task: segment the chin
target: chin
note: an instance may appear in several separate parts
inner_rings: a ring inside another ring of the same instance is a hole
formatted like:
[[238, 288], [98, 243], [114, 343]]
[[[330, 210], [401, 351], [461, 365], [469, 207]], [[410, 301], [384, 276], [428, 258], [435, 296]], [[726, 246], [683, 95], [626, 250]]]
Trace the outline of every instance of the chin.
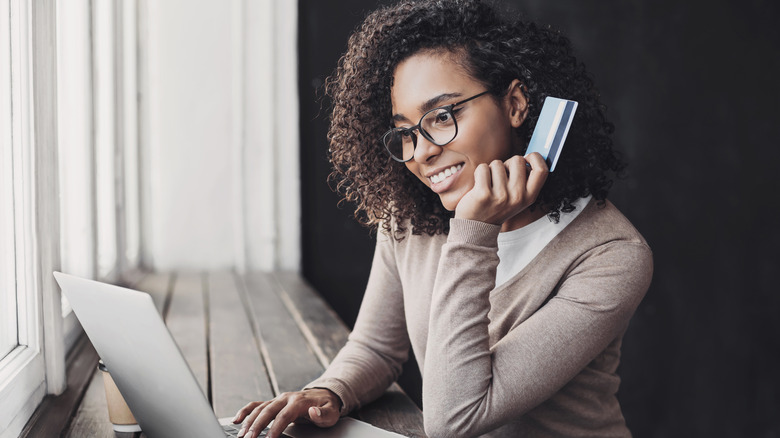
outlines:
[[453, 212], [455, 211], [461, 197], [460, 198], [459, 196], [457, 200], [453, 200], [451, 196], [440, 196], [440, 199], [443, 206], [446, 210]]

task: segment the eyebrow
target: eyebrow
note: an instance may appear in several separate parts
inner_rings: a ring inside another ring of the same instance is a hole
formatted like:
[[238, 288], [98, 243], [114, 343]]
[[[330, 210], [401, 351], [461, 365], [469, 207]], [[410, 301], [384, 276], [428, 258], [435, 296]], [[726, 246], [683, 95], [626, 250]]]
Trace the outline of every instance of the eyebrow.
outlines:
[[[423, 114], [428, 111], [439, 106], [443, 102], [454, 98], [461, 97], [463, 93], [447, 93], [441, 94], [430, 99], [426, 101], [419, 106], [419, 111]], [[401, 113], [395, 114], [392, 118], [393, 122], [408, 121], [409, 119]]]

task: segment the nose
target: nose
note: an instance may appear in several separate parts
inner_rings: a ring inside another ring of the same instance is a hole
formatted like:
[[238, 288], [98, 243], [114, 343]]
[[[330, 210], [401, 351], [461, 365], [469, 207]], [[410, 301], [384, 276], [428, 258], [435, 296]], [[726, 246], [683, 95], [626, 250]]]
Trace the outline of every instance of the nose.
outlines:
[[441, 153], [443, 147], [436, 144], [427, 139], [424, 135], [418, 133], [416, 141], [416, 145], [413, 158], [417, 163], [426, 163]]

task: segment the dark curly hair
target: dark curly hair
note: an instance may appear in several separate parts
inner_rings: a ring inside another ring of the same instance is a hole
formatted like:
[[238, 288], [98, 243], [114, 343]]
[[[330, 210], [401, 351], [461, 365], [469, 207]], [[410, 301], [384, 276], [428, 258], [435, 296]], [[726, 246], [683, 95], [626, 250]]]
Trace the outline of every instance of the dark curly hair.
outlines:
[[478, 0], [425, 0], [407, 1], [373, 11], [349, 38], [347, 52], [341, 58], [334, 74], [326, 81], [326, 91], [334, 103], [328, 137], [330, 144], [329, 156], [334, 169], [329, 178], [346, 201], [356, 204], [355, 215], [359, 222], [374, 229], [380, 224], [388, 234], [394, 218], [397, 239], [403, 238], [406, 223], [410, 223], [414, 234], [447, 233], [452, 213], [443, 208], [440, 198], [403, 166], [388, 157], [379, 138], [390, 126], [392, 109], [390, 93], [395, 68], [401, 61], [422, 50], [446, 51], [455, 55], [462, 67], [496, 97], [504, 96], [512, 80], [519, 79], [524, 85], [523, 91], [528, 102], [528, 117], [516, 130], [525, 150], [535, 126], [545, 97], [554, 96], [579, 101], [579, 106], [555, 172], [550, 174], [535, 204], [545, 206], [551, 220], [558, 220], [561, 212], [572, 212], [575, 199], [590, 195], [603, 203], [612, 184], [611, 174], [620, 173], [624, 166], [612, 147], [610, 135], [614, 129], [604, 114], [605, 108], [599, 101], [599, 94], [583, 64], [574, 57], [570, 42], [558, 32], [504, 14], [486, 2]]

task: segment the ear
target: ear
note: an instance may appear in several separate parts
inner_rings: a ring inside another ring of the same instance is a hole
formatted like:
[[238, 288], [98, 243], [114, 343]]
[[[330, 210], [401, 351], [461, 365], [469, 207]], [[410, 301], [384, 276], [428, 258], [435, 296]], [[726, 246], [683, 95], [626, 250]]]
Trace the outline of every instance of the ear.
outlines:
[[508, 106], [508, 114], [512, 127], [515, 128], [519, 127], [524, 121], [528, 112], [528, 101], [523, 93], [524, 85], [520, 80], [516, 79], [511, 82], [508, 88], [507, 94], [505, 99]]

